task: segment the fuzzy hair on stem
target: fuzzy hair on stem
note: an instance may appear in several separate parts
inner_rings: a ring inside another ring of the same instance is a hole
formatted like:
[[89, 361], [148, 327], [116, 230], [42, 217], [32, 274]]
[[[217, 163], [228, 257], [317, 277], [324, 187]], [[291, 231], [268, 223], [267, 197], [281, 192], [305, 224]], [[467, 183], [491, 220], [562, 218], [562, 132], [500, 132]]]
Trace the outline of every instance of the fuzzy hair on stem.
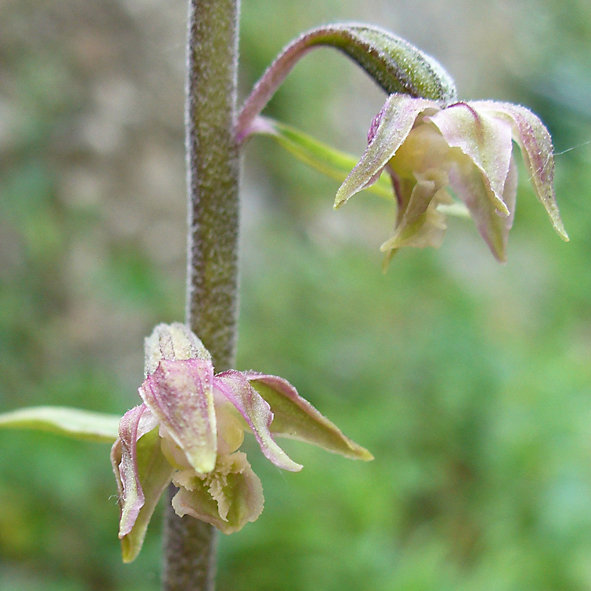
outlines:
[[[236, 102], [239, 0], [189, 0], [187, 61], [186, 111], [185, 115], [188, 193], [189, 200], [187, 294], [186, 323], [201, 339], [211, 354], [216, 371], [228, 370], [234, 363], [237, 326], [239, 183], [239, 160], [234, 128]], [[214, 591], [216, 531], [212, 525], [187, 517], [179, 518], [168, 502], [165, 510], [163, 584], [163, 591]]]

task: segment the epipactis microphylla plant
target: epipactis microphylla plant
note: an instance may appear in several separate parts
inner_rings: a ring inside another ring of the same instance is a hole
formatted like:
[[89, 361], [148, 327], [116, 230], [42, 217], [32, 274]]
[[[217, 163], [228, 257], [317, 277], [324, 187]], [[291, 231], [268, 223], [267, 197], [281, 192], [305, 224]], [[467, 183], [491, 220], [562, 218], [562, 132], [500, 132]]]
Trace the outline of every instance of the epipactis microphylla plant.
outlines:
[[284, 379], [255, 372], [226, 371], [215, 375], [210, 355], [201, 342], [186, 326], [176, 323], [171, 325], [159, 324], [145, 343], [145, 379], [139, 390], [143, 403], [127, 412], [121, 420], [118, 438], [112, 448], [111, 458], [118, 486], [121, 515], [119, 535], [126, 563], [133, 560], [141, 549], [147, 526], [159, 497], [171, 480], [180, 490], [171, 502], [178, 516], [188, 515], [209, 523], [228, 534], [240, 530], [245, 524], [258, 518], [263, 508], [262, 486], [243, 453], [239, 451], [246, 431], [253, 433], [267, 459], [280, 468], [298, 472], [302, 467], [287, 456], [274, 440], [275, 436], [297, 439], [353, 459], [372, 460], [371, 454], [348, 438], [334, 425], [298, 394], [295, 388]]
[[[558, 235], [568, 240], [557, 209], [553, 184], [554, 164], [551, 137], [539, 118], [522, 106], [490, 101], [458, 101], [454, 82], [437, 61], [389, 32], [365, 24], [328, 25], [309, 31], [288, 45], [258, 82], [236, 118], [228, 161], [252, 134], [269, 135], [300, 159], [342, 182], [336, 197], [335, 208], [365, 188], [390, 198], [396, 205], [394, 232], [381, 248], [387, 260], [402, 246], [440, 246], [446, 227], [446, 216], [459, 202], [470, 215], [496, 259], [505, 260], [508, 234], [514, 219], [517, 184], [514, 143], [519, 147], [536, 195], [545, 208]], [[295, 472], [302, 468], [275, 443], [275, 437], [295, 438], [353, 459], [372, 460], [370, 453], [352, 441], [308, 403], [283, 378], [254, 372], [225, 371], [215, 375], [212, 359], [198, 337], [183, 324], [158, 325], [145, 343], [145, 379], [138, 391], [143, 402], [120, 417], [65, 408], [37, 407], [0, 415], [0, 427], [42, 429], [73, 437], [112, 443], [111, 459], [116, 478], [121, 515], [119, 533], [125, 562], [133, 560], [140, 551], [155, 505], [170, 481], [179, 489], [171, 502], [175, 512], [210, 523], [226, 534], [234, 532], [259, 516], [263, 508], [262, 486], [240, 448], [245, 432], [253, 433], [265, 456], [278, 467]], [[335, 47], [363, 68], [389, 95], [384, 106], [370, 126], [367, 149], [357, 164], [356, 159], [289, 127], [261, 116], [261, 111], [299, 59], [317, 47]], [[233, 262], [237, 227], [228, 228], [233, 244], [216, 244], [212, 210], [201, 217], [201, 235], [210, 238], [207, 265], [190, 264], [189, 284], [200, 286], [204, 274], [214, 275], [224, 265], [218, 261], [221, 252]], [[210, 292], [201, 300], [190, 291], [189, 319], [195, 324], [194, 311], [207, 308], [209, 323], [222, 310]], [[190, 120], [198, 97], [189, 96], [189, 145], [207, 151], [190, 133], [207, 128], [205, 137], [216, 137], [217, 130]], [[228, 179], [219, 179], [221, 194], [212, 189], [215, 179], [200, 186], [195, 178], [191, 185], [215, 195], [227, 195]], [[233, 327], [224, 334], [228, 351], [235, 336]], [[210, 163], [209, 157], [196, 152], [188, 160]], [[236, 286], [214, 286], [225, 298]], [[231, 224], [227, 211], [218, 211], [219, 218]], [[197, 212], [202, 205], [201, 196], [192, 205]]]

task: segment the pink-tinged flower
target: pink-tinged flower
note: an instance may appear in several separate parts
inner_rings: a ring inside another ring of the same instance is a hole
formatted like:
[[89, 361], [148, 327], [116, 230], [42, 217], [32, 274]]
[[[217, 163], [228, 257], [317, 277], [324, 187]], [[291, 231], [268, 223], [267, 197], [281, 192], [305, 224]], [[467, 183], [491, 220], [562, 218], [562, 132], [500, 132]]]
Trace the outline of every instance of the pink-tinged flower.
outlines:
[[178, 516], [188, 515], [212, 524], [225, 533], [238, 532], [247, 522], [256, 520], [263, 509], [262, 486], [243, 453], [238, 451], [247, 430], [254, 435], [265, 457], [284, 470], [297, 471], [303, 467], [293, 461], [275, 442], [275, 436], [288, 437], [311, 443], [353, 459], [372, 460], [371, 454], [345, 436], [340, 430], [300, 396], [291, 384], [279, 377], [251, 372], [226, 371], [215, 375], [210, 356], [197, 337], [182, 324], [160, 324], [146, 341], [146, 378], [139, 390], [143, 403], [127, 412], [120, 422], [119, 437], [113, 446], [111, 457], [118, 486], [121, 513], [119, 537], [122, 541], [123, 557], [126, 562], [133, 560], [140, 551], [149, 521], [159, 497], [171, 481], [180, 489], [171, 502]]
[[367, 149], [338, 191], [335, 206], [345, 203], [350, 197], [376, 182], [384, 169], [390, 174], [398, 207], [394, 233], [381, 247], [388, 259], [398, 248], [405, 246], [440, 246], [446, 229], [446, 218], [438, 206], [452, 204], [454, 196], [466, 206], [480, 233], [497, 259], [504, 262], [508, 233], [513, 223], [517, 185], [517, 171], [513, 155], [513, 141], [519, 146], [536, 195], [546, 210], [557, 233], [567, 242], [568, 237], [561, 221], [555, 198], [553, 183], [554, 169], [552, 140], [548, 132], [537, 116], [522, 106], [492, 101], [457, 102], [448, 106], [429, 100], [394, 94], [390, 96], [369, 130]]

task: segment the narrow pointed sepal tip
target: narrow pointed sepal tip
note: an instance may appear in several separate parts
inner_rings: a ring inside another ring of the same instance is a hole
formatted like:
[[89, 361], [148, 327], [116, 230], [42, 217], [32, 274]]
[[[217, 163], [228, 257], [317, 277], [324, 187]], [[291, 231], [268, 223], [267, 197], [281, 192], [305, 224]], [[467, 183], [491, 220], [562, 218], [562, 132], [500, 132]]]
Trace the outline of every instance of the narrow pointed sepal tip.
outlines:
[[494, 256], [497, 261], [498, 262], [502, 264], [508, 263], [507, 262], [507, 258], [506, 253], [493, 253]]
[[[335, 210], [348, 202], [351, 197], [358, 193], [366, 187], [365, 185], [370, 185], [370, 176], [365, 177], [362, 170], [361, 175], [358, 173], [354, 175], [353, 172], [350, 173], [339, 188], [336, 194], [333, 206]], [[357, 180], [359, 176], [363, 176], [362, 180]], [[352, 191], [351, 187], [354, 183], [355, 187]]]
[[557, 233], [561, 239], [565, 242], [569, 242], [571, 240], [570, 239], [562, 223], [558, 224], [554, 224], [554, 228]]
[[348, 199], [340, 197], [337, 193], [337, 196], [334, 202], [333, 207], [335, 210], [339, 208], [344, 204], [345, 204], [347, 200]]
[[128, 564], [135, 561], [141, 550], [141, 545], [135, 544], [130, 542], [129, 538], [121, 538], [121, 547], [122, 563]]
[[512, 214], [511, 213], [506, 204], [502, 201], [496, 201], [495, 204], [496, 205], [498, 214], [502, 217], [508, 217]]
[[359, 446], [356, 450], [357, 454], [357, 458], [363, 461], [371, 461], [375, 459], [373, 455], [366, 449]]

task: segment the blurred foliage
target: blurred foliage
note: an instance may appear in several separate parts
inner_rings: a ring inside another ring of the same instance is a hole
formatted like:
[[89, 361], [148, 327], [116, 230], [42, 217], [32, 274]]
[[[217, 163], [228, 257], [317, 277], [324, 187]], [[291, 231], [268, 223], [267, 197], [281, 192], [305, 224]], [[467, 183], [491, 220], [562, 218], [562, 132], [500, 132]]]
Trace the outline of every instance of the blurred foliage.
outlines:
[[[509, 264], [497, 266], [469, 223], [454, 220], [441, 250], [400, 252], [383, 275], [377, 246], [387, 237], [392, 210], [378, 198], [362, 194], [337, 213], [330, 211], [336, 184], [276, 151], [269, 140], [257, 139], [247, 148], [239, 367], [284, 375], [325, 414], [375, 455], [374, 463], [360, 464], [288, 441], [286, 448], [306, 468], [299, 474], [280, 473], [247, 441], [249, 457], [263, 482], [267, 507], [260, 519], [237, 534], [220, 539], [219, 591], [354, 591], [474, 591], [584, 591], [591, 588], [591, 154], [591, 7], [585, 0], [527, 0], [498, 10], [512, 10], [515, 60], [500, 55], [493, 80], [503, 80], [501, 99], [521, 101], [538, 111], [553, 132], [557, 147], [557, 194], [571, 242], [568, 246], [555, 237], [521, 170], [517, 220], [509, 242]], [[132, 406], [142, 373], [141, 339], [156, 322], [182, 319], [184, 219], [182, 155], [182, 102], [161, 92], [183, 34], [184, 3], [180, 0], [163, 11], [157, 2], [103, 0], [94, 6], [77, 0], [32, 3], [24, 0], [0, 3], [0, 411], [33, 404], [63, 404], [117, 413]], [[154, 518], [143, 553], [133, 565], [120, 564], [115, 489], [105, 446], [67, 441], [45, 434], [0, 432], [0, 588], [4, 591], [127, 591], [159, 589], [160, 519]], [[266, 1], [243, 3], [242, 86], [247, 89], [288, 39], [319, 22], [340, 19], [375, 20], [387, 12], [436, 29], [442, 3], [457, 22], [448, 37], [485, 26], [468, 4], [447, 3], [282, 2], [271, 12]], [[269, 113], [323, 138], [361, 151], [372, 108], [360, 106], [359, 96], [375, 97], [337, 54], [302, 62], [271, 105]], [[158, 44], [152, 40], [163, 28], [179, 36]], [[464, 71], [451, 52], [449, 67], [453, 73]]]

